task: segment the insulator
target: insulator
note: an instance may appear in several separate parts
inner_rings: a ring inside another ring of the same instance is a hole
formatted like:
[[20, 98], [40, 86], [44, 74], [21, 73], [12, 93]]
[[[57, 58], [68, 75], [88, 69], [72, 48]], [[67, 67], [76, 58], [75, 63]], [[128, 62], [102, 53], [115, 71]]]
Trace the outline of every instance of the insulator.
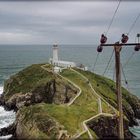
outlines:
[[98, 46], [97, 48], [97, 52], [102, 52], [103, 48], [102, 46]]
[[125, 80], [125, 84], [128, 84], [127, 80]]
[[122, 37], [121, 41], [122, 43], [126, 43], [128, 41], [129, 37], [127, 35], [123, 34], [122, 33]]
[[140, 49], [140, 45], [136, 45], [134, 49], [135, 51], [139, 51]]
[[140, 34], [137, 34], [137, 37], [140, 37]]
[[101, 36], [100, 42], [101, 44], [105, 44], [107, 42], [107, 38], [103, 33]]

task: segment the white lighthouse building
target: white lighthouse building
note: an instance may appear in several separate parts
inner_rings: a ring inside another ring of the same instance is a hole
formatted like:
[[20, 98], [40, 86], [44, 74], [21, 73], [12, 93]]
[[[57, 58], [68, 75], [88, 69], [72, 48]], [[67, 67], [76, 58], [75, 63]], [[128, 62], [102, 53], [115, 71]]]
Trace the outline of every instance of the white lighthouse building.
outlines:
[[58, 44], [54, 44], [52, 50], [53, 48], [53, 56], [51, 60], [50, 58], [50, 63], [54, 65], [54, 66], [67, 68], [70, 67], [76, 67], [76, 63], [75, 62], [65, 61], [60, 60], [58, 56]]
[[59, 61], [58, 60], [58, 46], [59, 45], [55, 44], [53, 46], [53, 62]]

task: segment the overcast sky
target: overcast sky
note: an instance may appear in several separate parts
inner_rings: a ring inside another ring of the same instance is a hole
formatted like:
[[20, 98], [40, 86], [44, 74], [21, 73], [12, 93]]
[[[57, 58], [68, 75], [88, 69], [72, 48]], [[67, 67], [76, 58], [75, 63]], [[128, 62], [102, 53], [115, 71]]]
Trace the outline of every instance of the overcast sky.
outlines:
[[[58, 2], [54, 1], [55, 2], [47, 2], [49, 1], [43, 2], [0, 2], [0, 44], [51, 44], [57, 41], [60, 44], [98, 44], [100, 36], [100, 34], [105, 33], [108, 27], [115, 10], [118, 4], [118, 0], [110, 2], [108, 1], [103, 2], [103, 1], [97, 2], [99, 1], [89, 2], [91, 1], [85, 2], [75, 2], [71, 1], [67, 2], [62, 1]], [[129, 1], [125, 2], [122, 1], [112, 25], [108, 33], [108, 42], [117, 41], [120, 39], [122, 33], [127, 33], [137, 16], [140, 12], [140, 2], [136, 1], [132, 2]], [[129, 42], [134, 41], [136, 35], [140, 30], [140, 18], [135, 25], [131, 33], [130, 34], [130, 38]]]

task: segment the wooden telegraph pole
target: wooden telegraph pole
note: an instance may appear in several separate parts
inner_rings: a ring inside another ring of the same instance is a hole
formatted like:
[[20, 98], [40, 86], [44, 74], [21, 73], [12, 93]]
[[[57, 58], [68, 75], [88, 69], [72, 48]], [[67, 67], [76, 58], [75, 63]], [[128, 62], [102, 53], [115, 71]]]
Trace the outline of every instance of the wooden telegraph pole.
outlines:
[[[118, 123], [118, 135], [119, 139], [124, 139], [124, 135], [123, 120], [123, 116], [122, 101], [121, 83], [121, 71], [120, 58], [120, 54], [122, 46], [136, 46], [135, 49], [135, 51], [139, 51], [140, 49], [140, 45], [139, 41], [138, 43], [120, 43], [118, 42], [114, 44], [102, 44], [99, 46], [97, 47], [99, 47], [98, 52], [101, 52], [103, 48], [101, 47], [106, 46], [110, 46], [114, 47], [115, 53], [115, 60], [116, 76], [116, 92], [117, 96], [118, 112], [118, 118], [119, 116]], [[139, 37], [140, 37], [140, 33], [139, 35], [136, 36]]]
[[120, 60], [120, 56], [121, 46], [116, 46], [115, 44], [114, 48], [115, 52], [115, 62], [116, 76], [116, 92], [117, 96], [118, 110], [119, 111], [118, 114], [119, 119], [118, 124], [118, 134], [120, 139], [124, 139], [123, 120], [123, 115], [122, 104], [122, 100], [121, 85], [121, 75]]

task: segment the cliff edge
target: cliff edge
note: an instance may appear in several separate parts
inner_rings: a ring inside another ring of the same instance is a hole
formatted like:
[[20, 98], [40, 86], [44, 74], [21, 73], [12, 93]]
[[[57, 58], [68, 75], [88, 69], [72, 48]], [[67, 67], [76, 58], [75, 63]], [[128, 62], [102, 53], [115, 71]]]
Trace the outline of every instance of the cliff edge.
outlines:
[[[13, 133], [13, 138], [34, 139], [67, 139], [71, 138], [78, 139], [89, 139], [93, 138], [108, 139], [116, 139], [118, 135], [117, 134], [117, 123], [118, 119], [116, 113], [117, 115], [117, 105], [115, 89], [115, 83], [111, 80], [107, 78], [101, 76], [88, 71], [84, 71], [76, 68], [72, 69], [64, 69], [60, 74], [52, 73], [53, 66], [48, 64], [36, 64], [26, 68], [18, 73], [12, 76], [5, 82], [4, 87], [4, 91], [0, 99], [0, 104], [3, 105], [6, 110], [14, 110], [16, 113], [16, 119], [14, 123], [7, 128], [2, 128], [0, 131], [0, 135], [6, 135], [9, 133]], [[129, 126], [137, 125], [136, 118], [140, 120], [140, 99], [128, 92], [126, 89], [122, 88], [123, 100], [124, 122], [124, 126], [125, 138], [130, 139], [134, 137], [129, 130]], [[100, 98], [100, 104], [98, 103]]]

